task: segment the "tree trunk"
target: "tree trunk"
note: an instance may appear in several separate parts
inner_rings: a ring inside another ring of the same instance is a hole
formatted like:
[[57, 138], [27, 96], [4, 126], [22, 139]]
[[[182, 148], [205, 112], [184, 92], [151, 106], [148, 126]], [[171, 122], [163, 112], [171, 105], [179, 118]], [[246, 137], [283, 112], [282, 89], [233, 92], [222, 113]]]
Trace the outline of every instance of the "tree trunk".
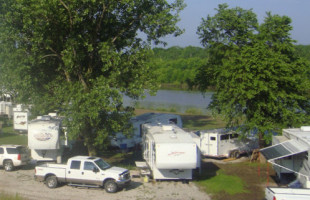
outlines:
[[88, 155], [91, 156], [96, 156], [97, 155], [96, 148], [91, 144], [87, 144], [88, 151]]
[[88, 155], [91, 156], [96, 156], [97, 154], [95, 146], [94, 147], [95, 136], [91, 126], [89, 122], [86, 122], [87, 125], [86, 126], [85, 130], [83, 132], [84, 138], [84, 142], [88, 150]]
[[260, 149], [266, 147], [266, 143], [264, 139], [264, 133], [259, 133], [259, 147]]

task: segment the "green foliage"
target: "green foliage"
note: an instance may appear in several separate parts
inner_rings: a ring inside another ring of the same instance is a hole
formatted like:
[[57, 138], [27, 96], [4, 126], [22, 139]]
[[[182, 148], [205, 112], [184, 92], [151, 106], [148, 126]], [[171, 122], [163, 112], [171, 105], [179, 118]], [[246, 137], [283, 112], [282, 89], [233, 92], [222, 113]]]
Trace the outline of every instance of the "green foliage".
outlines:
[[196, 70], [200, 67], [206, 63], [206, 50], [199, 47], [195, 47], [189, 46], [184, 48], [178, 47], [171, 47], [167, 49], [159, 48], [153, 48], [154, 55], [150, 61], [150, 65], [155, 69], [158, 75], [158, 79], [160, 83], [165, 84], [171, 84], [180, 85], [191, 81], [195, 78]]
[[296, 52], [299, 56], [304, 58], [308, 60], [309, 62], [310, 60], [310, 45], [296, 45], [295, 48], [296, 48]]
[[[0, 87], [14, 94], [17, 102], [31, 104], [33, 116], [45, 114], [50, 111], [57, 110], [66, 117], [65, 123], [71, 138], [83, 137], [92, 155], [97, 147], [104, 147], [110, 133], [129, 129], [126, 123], [132, 114], [133, 108], [124, 108], [122, 104], [122, 93], [136, 100], [144, 95], [145, 90], [153, 92], [158, 88], [153, 67], [148, 62], [151, 41], [156, 44], [163, 43], [160, 38], [169, 34], [179, 35], [183, 32], [175, 25], [179, 20], [178, 14], [184, 7], [183, 0], [177, 0], [171, 3], [159, 0], [134, 1], [130, 0], [109, 1], [97, 0], [68, 1], [56, 0], [0, 0], [1, 4], [0, 11], [0, 62]], [[139, 32], [146, 37], [146, 41], [141, 40]]]
[[198, 33], [204, 46], [208, 47], [209, 55], [209, 59], [206, 65], [200, 68], [196, 78], [196, 83], [203, 92], [209, 86], [216, 86], [216, 91], [211, 102], [210, 107], [215, 113], [220, 114], [225, 117], [228, 127], [231, 127], [243, 125], [243, 131], [257, 129], [259, 134], [260, 139], [265, 139], [268, 143], [272, 131], [278, 130], [284, 127], [299, 126], [307, 121], [310, 107], [308, 89], [309, 91], [309, 78], [308, 74], [309, 66], [306, 61], [296, 55], [292, 40], [289, 33], [292, 29], [290, 24], [291, 20], [286, 16], [271, 15], [271, 13], [267, 13], [267, 16], [261, 25], [257, 25], [256, 15], [250, 10], [244, 10], [240, 7], [229, 9], [227, 4], [219, 5], [218, 13], [213, 17], [208, 16], [207, 19], [204, 19], [198, 29]]

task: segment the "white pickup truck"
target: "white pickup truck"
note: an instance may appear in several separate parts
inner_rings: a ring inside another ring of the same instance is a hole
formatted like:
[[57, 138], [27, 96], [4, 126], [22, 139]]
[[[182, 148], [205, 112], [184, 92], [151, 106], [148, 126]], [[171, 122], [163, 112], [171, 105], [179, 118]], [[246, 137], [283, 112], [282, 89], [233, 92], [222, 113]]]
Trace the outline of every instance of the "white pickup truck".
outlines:
[[63, 164], [45, 164], [35, 167], [35, 178], [40, 181], [45, 181], [47, 187], [52, 188], [57, 187], [58, 183], [67, 183], [72, 186], [99, 187], [104, 187], [107, 192], [111, 193], [115, 193], [119, 188], [123, 187], [128, 186], [131, 180], [130, 174], [129, 170], [123, 168], [117, 167], [112, 167], [102, 159], [97, 157], [80, 156], [76, 156], [69, 159], [67, 165]]
[[310, 198], [310, 189], [304, 188], [289, 188], [271, 187], [267, 187], [265, 190], [265, 199], [268, 200], [309, 200]]

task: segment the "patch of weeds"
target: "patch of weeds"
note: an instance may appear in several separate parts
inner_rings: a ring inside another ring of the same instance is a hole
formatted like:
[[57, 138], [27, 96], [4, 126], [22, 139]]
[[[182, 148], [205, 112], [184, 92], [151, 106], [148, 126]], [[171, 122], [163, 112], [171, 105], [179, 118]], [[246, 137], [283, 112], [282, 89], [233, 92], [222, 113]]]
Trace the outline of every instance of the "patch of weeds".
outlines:
[[229, 175], [225, 174], [223, 170], [220, 169], [216, 174], [218, 175], [211, 177], [207, 175], [201, 177], [196, 183], [205, 189], [207, 193], [216, 194], [224, 192], [229, 194], [230, 195], [238, 194], [243, 193], [248, 193], [249, 191], [245, 189], [245, 184], [243, 180], [239, 177], [237, 176]]
[[0, 200], [24, 200], [24, 198], [20, 197], [18, 194], [14, 195], [7, 194], [3, 192], [1, 192], [0, 195]]
[[202, 115], [203, 114], [201, 110], [196, 108], [189, 108], [187, 109], [186, 109], [185, 113], [187, 114], [198, 115]]

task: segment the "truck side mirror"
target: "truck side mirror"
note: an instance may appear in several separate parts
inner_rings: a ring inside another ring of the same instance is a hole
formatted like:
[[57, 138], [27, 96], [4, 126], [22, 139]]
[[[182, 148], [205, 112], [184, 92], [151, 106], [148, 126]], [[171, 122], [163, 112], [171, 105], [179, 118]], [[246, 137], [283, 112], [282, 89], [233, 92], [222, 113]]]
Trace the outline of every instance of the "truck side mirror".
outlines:
[[93, 171], [95, 173], [99, 172], [99, 170], [96, 166], [95, 168], [94, 166]]

